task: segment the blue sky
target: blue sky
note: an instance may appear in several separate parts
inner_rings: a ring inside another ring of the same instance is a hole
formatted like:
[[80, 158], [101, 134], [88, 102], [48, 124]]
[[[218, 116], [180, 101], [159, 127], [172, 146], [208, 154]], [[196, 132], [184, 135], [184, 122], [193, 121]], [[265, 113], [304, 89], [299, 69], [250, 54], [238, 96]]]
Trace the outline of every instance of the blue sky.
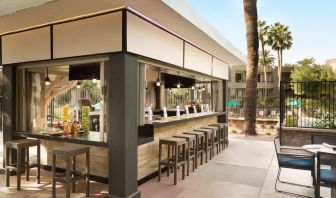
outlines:
[[[284, 53], [284, 63], [294, 63], [306, 57], [315, 57], [319, 63], [324, 63], [326, 59], [336, 58], [336, 0], [258, 0], [258, 18], [267, 21], [270, 25], [278, 21], [289, 26], [291, 32], [293, 37], [293, 45], [291, 49]], [[243, 53], [246, 54], [245, 33], [245, 27], [243, 15], [243, 0], [186, 0], [192, 7], [221, 33]]]

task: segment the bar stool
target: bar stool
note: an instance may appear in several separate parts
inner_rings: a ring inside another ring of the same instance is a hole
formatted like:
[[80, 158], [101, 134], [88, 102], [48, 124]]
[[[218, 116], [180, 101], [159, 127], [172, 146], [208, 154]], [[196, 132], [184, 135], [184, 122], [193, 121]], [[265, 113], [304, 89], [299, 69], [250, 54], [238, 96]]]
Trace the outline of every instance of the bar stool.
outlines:
[[215, 123], [217, 124], [212, 124], [209, 126], [216, 126], [220, 128], [221, 132], [221, 143], [223, 147], [223, 151], [225, 148], [225, 144], [228, 148], [229, 143], [228, 134], [228, 125], [225, 123]]
[[[185, 165], [187, 160], [186, 155], [186, 148], [187, 142], [185, 139], [179, 138], [175, 138], [171, 137], [173, 138], [169, 138], [161, 139], [159, 141], [159, 153], [158, 174], [158, 182], [162, 181], [161, 180], [161, 167], [162, 165], [166, 167], [167, 169], [167, 176], [169, 176], [170, 168], [173, 168], [174, 172], [174, 185], [178, 184], [177, 183], [177, 168], [178, 168], [182, 166], [182, 178], [184, 181], [185, 177]], [[163, 144], [168, 146], [167, 159], [165, 160], [161, 160], [162, 152], [162, 148]]]
[[[37, 168], [36, 177], [38, 185], [40, 182], [40, 140], [32, 139], [20, 139], [22, 140], [18, 140], [8, 141], [6, 143], [5, 167], [6, 183], [6, 187], [10, 187], [10, 171], [14, 170], [17, 174], [17, 190], [21, 190], [21, 173], [24, 169], [26, 172], [26, 180], [29, 181], [29, 174], [30, 168], [32, 168], [36, 167]], [[38, 147], [37, 148], [37, 162], [35, 163], [30, 163], [29, 160], [29, 148], [34, 146]], [[17, 158], [17, 162], [15, 163], [10, 162], [10, 152], [12, 149], [16, 149]], [[22, 159], [23, 156], [26, 155], [25, 160]], [[24, 151], [23, 155], [22, 154], [23, 149]]]
[[[70, 183], [72, 183], [72, 192], [75, 192], [75, 182], [78, 180], [82, 179], [86, 179], [86, 196], [89, 196], [89, 184], [90, 164], [90, 160], [89, 147], [77, 146], [66, 146], [68, 147], [64, 147], [54, 148], [52, 151], [52, 197], [55, 198], [56, 196], [56, 181], [67, 184], [66, 185], [66, 198], [70, 198]], [[86, 156], [86, 173], [80, 173], [76, 172], [76, 156], [81, 154], [85, 154]], [[64, 174], [57, 174], [56, 176], [56, 156], [62, 156], [66, 158], [66, 173]], [[71, 171], [71, 163], [73, 166], [73, 171]]]
[[206, 156], [205, 161], [207, 164], [208, 160], [208, 153], [210, 150], [210, 161], [214, 155], [214, 131], [212, 129], [208, 129], [201, 128], [193, 130], [196, 131], [203, 132], [205, 136], [205, 141], [204, 148]]
[[187, 176], [189, 176], [190, 163], [191, 159], [193, 163], [192, 166], [192, 170], [194, 173], [195, 167], [195, 165], [197, 162], [195, 155], [196, 151], [196, 136], [192, 135], [184, 134], [180, 134], [178, 135], [172, 136], [178, 138], [182, 138], [186, 140], [187, 142]]
[[196, 145], [197, 145], [195, 149], [196, 156], [196, 160], [195, 167], [197, 170], [198, 164], [197, 159], [200, 158], [200, 163], [202, 166], [203, 162], [204, 145], [205, 141], [205, 136], [203, 132], [191, 131], [187, 131], [189, 132], [185, 132], [182, 134], [193, 135], [196, 137]]
[[[212, 126], [205, 126], [200, 128], [209, 129], [213, 130], [214, 134], [214, 148], [215, 150], [215, 146], [217, 151], [217, 156], [220, 151], [220, 129], [219, 131], [218, 127]], [[215, 153], [214, 151], [213, 155]]]

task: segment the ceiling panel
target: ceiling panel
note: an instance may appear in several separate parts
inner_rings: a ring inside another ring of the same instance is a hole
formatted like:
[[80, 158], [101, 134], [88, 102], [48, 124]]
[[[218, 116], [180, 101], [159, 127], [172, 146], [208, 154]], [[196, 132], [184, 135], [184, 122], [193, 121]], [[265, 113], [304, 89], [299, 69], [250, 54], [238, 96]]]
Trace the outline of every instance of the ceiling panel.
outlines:
[[38, 6], [44, 4], [48, 2], [55, 1], [53, 0], [0, 0], [0, 16], [6, 15], [9, 14], [25, 9], [32, 7]]

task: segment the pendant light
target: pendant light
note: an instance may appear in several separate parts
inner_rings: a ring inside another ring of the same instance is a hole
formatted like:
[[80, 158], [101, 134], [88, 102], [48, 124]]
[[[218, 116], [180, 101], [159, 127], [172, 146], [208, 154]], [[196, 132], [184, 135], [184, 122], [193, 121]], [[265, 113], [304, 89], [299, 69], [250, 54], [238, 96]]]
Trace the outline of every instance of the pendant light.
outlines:
[[96, 67], [94, 65], [93, 70], [93, 76], [92, 83], [96, 84], [98, 80], [96, 78], [96, 72], [95, 71]]
[[48, 72], [48, 66], [47, 69], [47, 74], [44, 81], [45, 81], [45, 85], [48, 86], [51, 84], [50, 77], [49, 79]]
[[145, 91], [146, 91], [150, 90], [148, 88], [148, 84], [146, 79], [145, 82]]
[[177, 88], [181, 88], [182, 83], [181, 85], [180, 80], [180, 73], [178, 71], [178, 81], [176, 85]]
[[156, 84], [157, 87], [160, 87], [161, 86], [160, 77], [159, 79], [160, 73], [159, 69], [157, 73], [158, 73]]
[[79, 89], [81, 88], [81, 84], [80, 81], [78, 81], [76, 86], [78, 90]]
[[202, 86], [202, 91], [205, 91], [206, 87], [205, 89], [205, 85]]

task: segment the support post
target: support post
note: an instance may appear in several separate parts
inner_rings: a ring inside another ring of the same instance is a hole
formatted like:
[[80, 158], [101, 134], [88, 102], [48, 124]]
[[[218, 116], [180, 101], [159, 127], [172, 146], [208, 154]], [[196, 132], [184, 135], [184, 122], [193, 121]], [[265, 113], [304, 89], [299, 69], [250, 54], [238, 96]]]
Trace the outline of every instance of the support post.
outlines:
[[139, 73], [138, 61], [136, 56], [125, 54], [115, 54], [110, 56], [105, 68], [107, 96], [107, 123], [108, 143], [109, 155], [108, 153], [109, 167], [109, 193], [108, 197], [119, 198], [136, 198], [140, 197], [140, 193], [137, 188], [137, 166], [138, 168], [137, 157], [138, 121]]
[[228, 123], [228, 109], [227, 104], [229, 96], [228, 86], [228, 82], [227, 80], [223, 80], [222, 83], [222, 94], [223, 98], [222, 96], [223, 103], [222, 101], [223, 108], [223, 112], [225, 112], [225, 114], [221, 116], [218, 116], [218, 122], [221, 123]]
[[[3, 128], [3, 132], [0, 134], [4, 137], [2, 137], [3, 149], [5, 151], [5, 142], [12, 140], [13, 123], [13, 119], [15, 118], [13, 111], [14, 112], [15, 99], [14, 94], [14, 89], [15, 71], [14, 66], [9, 65], [7, 66], [3, 66], [3, 81], [4, 85], [3, 89], [2, 104]], [[7, 161], [6, 160], [5, 152], [3, 154], [3, 162]], [[4, 166], [6, 164], [3, 164], [3, 168]]]

